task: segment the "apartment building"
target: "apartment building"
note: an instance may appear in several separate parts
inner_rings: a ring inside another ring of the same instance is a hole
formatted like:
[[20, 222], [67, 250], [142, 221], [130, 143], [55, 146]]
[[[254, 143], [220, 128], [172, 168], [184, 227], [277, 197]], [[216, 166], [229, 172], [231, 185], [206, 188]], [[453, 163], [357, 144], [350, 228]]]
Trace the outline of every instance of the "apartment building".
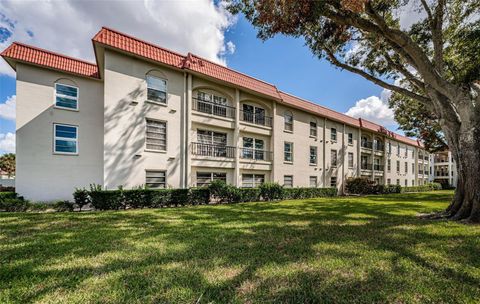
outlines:
[[94, 182], [112, 190], [120, 186], [127, 188], [143, 185], [154, 188], [203, 186], [213, 180], [222, 180], [240, 187], [255, 187], [266, 181], [275, 181], [287, 187], [337, 187], [341, 193], [348, 177], [364, 176], [381, 184], [420, 185], [428, 180], [429, 165], [428, 156], [420, 142], [404, 137], [366, 120], [353, 118], [281, 91], [275, 86], [191, 54], [182, 55], [108, 28], [102, 28], [92, 40], [97, 62], [91, 63], [15, 42], [0, 54], [17, 72], [17, 95], [16, 146], [17, 163], [16, 186], [18, 192], [28, 198], [38, 200], [69, 199], [75, 187], [87, 187]]
[[447, 150], [443, 151], [437, 152], [430, 155], [430, 164], [429, 181], [436, 182], [448, 187], [455, 187], [457, 184], [457, 170], [455, 162], [452, 156], [450, 151]]

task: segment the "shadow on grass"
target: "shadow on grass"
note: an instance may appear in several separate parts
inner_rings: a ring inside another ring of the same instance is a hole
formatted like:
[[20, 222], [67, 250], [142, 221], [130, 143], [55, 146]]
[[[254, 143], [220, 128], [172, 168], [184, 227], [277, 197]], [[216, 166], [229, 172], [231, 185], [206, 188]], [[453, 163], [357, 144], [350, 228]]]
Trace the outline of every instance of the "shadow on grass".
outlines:
[[[0, 291], [0, 299], [23, 302], [45, 299], [62, 302], [83, 299], [106, 302], [194, 302], [201, 297], [200, 303], [219, 302], [351, 302], [414, 302], [422, 299], [437, 302], [448, 301], [456, 291], [459, 298], [468, 301], [480, 296], [479, 230], [475, 227], [466, 227], [455, 223], [423, 221], [416, 218], [415, 213], [444, 208], [452, 193], [442, 192], [434, 194], [405, 194], [380, 197], [317, 199], [271, 203], [250, 203], [234, 205], [206, 206], [156, 210], [144, 210], [74, 214], [5, 214], [0, 217], [1, 255], [0, 285], [8, 287]], [[54, 298], [55, 293], [63, 294], [63, 298]]]

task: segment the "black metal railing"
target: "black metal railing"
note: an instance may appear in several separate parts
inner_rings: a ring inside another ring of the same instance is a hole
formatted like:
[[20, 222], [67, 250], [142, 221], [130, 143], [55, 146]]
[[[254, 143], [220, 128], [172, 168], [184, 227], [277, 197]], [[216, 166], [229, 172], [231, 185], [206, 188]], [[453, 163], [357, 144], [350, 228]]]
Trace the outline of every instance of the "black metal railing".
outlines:
[[361, 147], [363, 148], [372, 149], [373, 145], [373, 142], [366, 141], [362, 141], [361, 143]]
[[235, 151], [236, 147], [232, 146], [220, 145], [208, 144], [196, 142], [192, 143], [192, 155], [203, 156], [213, 157], [234, 158], [235, 156]]
[[252, 113], [254, 112], [240, 110], [240, 118], [242, 121], [251, 123], [264, 126], [271, 127], [272, 125], [272, 117], [264, 115], [264, 113]]
[[272, 157], [272, 152], [270, 151], [256, 149], [250, 148], [240, 148], [240, 158], [245, 159], [260, 160], [267, 161], [271, 161]]
[[231, 118], [235, 118], [235, 111], [236, 113], [235, 107], [214, 103], [213, 102], [200, 99], [196, 98], [193, 98], [192, 110], [200, 112], [210, 114], [217, 116]]
[[361, 169], [364, 170], [372, 170], [373, 166], [373, 164], [370, 164], [366, 163], [368, 164], [363, 163], [362, 165], [361, 163]]
[[418, 173], [419, 175], [423, 175], [424, 171], [423, 170], [419, 170]]
[[384, 170], [384, 166], [382, 165], [376, 164], [373, 166], [375, 171], [382, 171]]
[[449, 176], [448, 172], [436, 172], [435, 176], [438, 176], [445, 177]]
[[373, 145], [375, 150], [378, 151], [379, 151], [383, 152], [385, 147], [383, 143], [379, 142], [378, 142]]

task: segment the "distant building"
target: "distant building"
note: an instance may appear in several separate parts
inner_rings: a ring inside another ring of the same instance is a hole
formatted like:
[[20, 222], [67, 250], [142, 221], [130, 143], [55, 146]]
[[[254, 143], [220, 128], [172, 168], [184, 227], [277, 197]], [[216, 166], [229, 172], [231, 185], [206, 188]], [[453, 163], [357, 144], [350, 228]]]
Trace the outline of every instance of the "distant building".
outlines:
[[429, 180], [435, 182], [441, 183], [443, 185], [456, 186], [458, 177], [457, 172], [456, 165], [450, 151], [446, 150], [447, 151], [438, 152], [430, 155], [430, 165]]

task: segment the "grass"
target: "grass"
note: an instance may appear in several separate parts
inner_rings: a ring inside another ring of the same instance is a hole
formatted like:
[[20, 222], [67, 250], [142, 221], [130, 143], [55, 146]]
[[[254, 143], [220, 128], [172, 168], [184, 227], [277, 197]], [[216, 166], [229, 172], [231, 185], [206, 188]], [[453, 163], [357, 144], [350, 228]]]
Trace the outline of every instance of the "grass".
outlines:
[[480, 226], [470, 226], [454, 222], [419, 220], [416, 214], [444, 209], [453, 192], [439, 191], [435, 192], [352, 198], [332, 198], [262, 203], [109, 212], [0, 214], [0, 303], [196, 303], [313, 303], [318, 302], [353, 303], [379, 302], [402, 303], [472, 303], [480, 301]]

